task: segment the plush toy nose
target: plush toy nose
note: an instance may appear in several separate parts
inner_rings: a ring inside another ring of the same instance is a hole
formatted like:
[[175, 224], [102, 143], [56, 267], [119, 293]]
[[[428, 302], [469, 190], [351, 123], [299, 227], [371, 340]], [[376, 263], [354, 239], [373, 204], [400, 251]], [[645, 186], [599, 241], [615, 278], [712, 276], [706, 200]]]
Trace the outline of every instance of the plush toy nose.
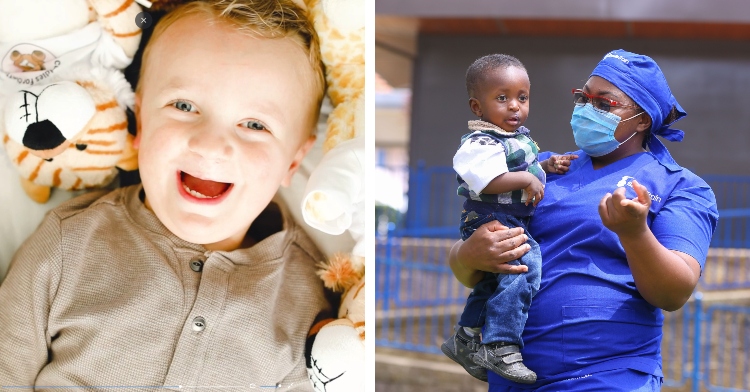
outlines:
[[33, 154], [45, 159], [47, 159], [58, 154], [61, 151], [59, 147], [63, 146], [66, 140], [62, 133], [55, 124], [48, 120], [44, 120], [39, 122], [33, 123], [28, 126], [22, 140], [24, 146], [30, 149]]

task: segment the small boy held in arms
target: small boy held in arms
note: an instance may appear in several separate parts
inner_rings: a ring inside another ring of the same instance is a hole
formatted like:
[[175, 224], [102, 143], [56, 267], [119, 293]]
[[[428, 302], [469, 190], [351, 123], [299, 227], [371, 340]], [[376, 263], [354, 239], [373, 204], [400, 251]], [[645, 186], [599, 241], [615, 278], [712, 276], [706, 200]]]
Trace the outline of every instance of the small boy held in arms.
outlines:
[[284, 208], [272, 200], [280, 185], [287, 185], [313, 143], [324, 84], [317, 37], [303, 10], [289, 0], [189, 2], [162, 18], [144, 52], [140, 80], [136, 94], [137, 138], [142, 183], [110, 192], [86, 194], [51, 211], [35, 233], [21, 246], [0, 289], [0, 385], [32, 388], [117, 386], [145, 388], [193, 388], [213, 386], [275, 387], [280, 390], [312, 391], [305, 365], [305, 339], [315, 319], [331, 311], [315, 266], [321, 254]]
[[526, 69], [517, 58], [502, 54], [491, 54], [478, 59], [467, 69], [466, 80], [470, 110], [481, 119], [468, 121], [469, 133], [464, 135], [453, 162], [459, 184], [458, 195], [466, 197], [461, 218], [460, 232], [464, 241], [483, 224], [496, 220], [509, 228], [524, 227], [531, 250], [510, 264], [527, 265], [528, 271], [521, 274], [498, 274], [486, 273], [469, 296], [455, 332], [440, 348], [450, 358], [460, 364], [473, 376], [487, 382], [487, 369], [505, 378], [520, 383], [534, 383], [537, 375], [523, 364], [520, 349], [524, 346], [521, 337], [533, 295], [538, 291], [541, 277], [541, 255], [538, 244], [528, 235], [527, 226], [537, 204], [543, 198], [546, 172], [562, 174], [568, 171], [571, 159], [576, 159], [575, 155], [558, 155], [541, 162], [537, 160], [538, 146], [529, 136], [529, 130], [523, 126], [529, 111], [530, 83]]

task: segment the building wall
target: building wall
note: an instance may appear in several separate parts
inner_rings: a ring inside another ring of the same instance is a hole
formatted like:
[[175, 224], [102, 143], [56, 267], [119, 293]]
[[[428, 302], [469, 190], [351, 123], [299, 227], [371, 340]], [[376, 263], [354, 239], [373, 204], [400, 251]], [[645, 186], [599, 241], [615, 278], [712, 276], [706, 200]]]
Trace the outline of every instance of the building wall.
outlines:
[[542, 150], [561, 152], [576, 150], [569, 123], [573, 106], [571, 88], [581, 88], [598, 61], [610, 50], [620, 48], [648, 55], [655, 59], [664, 72], [675, 96], [689, 115], [673, 126], [686, 132], [682, 143], [665, 142], [677, 162], [699, 174], [727, 174], [750, 175], [750, 42], [574, 38], [525, 38], [423, 34], [418, 39], [418, 57], [414, 67], [410, 159], [412, 165], [423, 160], [427, 166], [449, 166], [461, 135], [466, 132], [466, 121], [474, 118], [469, 109], [464, 80], [466, 67], [476, 58], [492, 52], [504, 52], [518, 57], [526, 66], [531, 80], [530, 116], [526, 124]]

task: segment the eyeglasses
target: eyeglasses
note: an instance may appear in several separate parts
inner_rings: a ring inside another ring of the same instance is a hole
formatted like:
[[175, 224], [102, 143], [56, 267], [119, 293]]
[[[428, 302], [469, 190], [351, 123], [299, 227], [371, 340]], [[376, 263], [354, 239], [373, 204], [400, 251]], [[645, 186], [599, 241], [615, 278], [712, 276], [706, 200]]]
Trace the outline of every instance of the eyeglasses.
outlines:
[[587, 93], [580, 89], [571, 89], [574, 96], [574, 103], [581, 106], [591, 102], [592, 106], [596, 108], [604, 111], [609, 112], [611, 108], [618, 107], [628, 107], [637, 109], [639, 106], [625, 104], [604, 97], [587, 94]]

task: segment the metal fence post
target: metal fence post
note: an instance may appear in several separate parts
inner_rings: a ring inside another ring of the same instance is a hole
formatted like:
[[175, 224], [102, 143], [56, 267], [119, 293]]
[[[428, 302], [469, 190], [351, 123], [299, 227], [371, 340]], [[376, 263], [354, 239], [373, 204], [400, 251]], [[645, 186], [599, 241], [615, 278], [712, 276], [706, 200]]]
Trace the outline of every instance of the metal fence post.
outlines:
[[693, 361], [693, 366], [692, 389], [693, 392], [699, 392], [699, 385], [703, 375], [700, 373], [701, 353], [702, 348], [701, 341], [701, 325], [703, 320], [702, 301], [703, 294], [698, 291], [694, 293], [695, 302], [694, 325]]
[[414, 207], [416, 207], [415, 221], [411, 228], [423, 228], [427, 223], [427, 211], [429, 207], [428, 181], [426, 164], [423, 160], [419, 160], [417, 164], [417, 176], [416, 180], [417, 188], [417, 192]]
[[382, 307], [383, 311], [387, 313], [390, 308], [391, 294], [391, 280], [392, 256], [393, 238], [389, 235], [386, 239], [384, 260], [382, 261], [383, 265], [383, 283], [382, 287], [384, 292], [382, 298]]

